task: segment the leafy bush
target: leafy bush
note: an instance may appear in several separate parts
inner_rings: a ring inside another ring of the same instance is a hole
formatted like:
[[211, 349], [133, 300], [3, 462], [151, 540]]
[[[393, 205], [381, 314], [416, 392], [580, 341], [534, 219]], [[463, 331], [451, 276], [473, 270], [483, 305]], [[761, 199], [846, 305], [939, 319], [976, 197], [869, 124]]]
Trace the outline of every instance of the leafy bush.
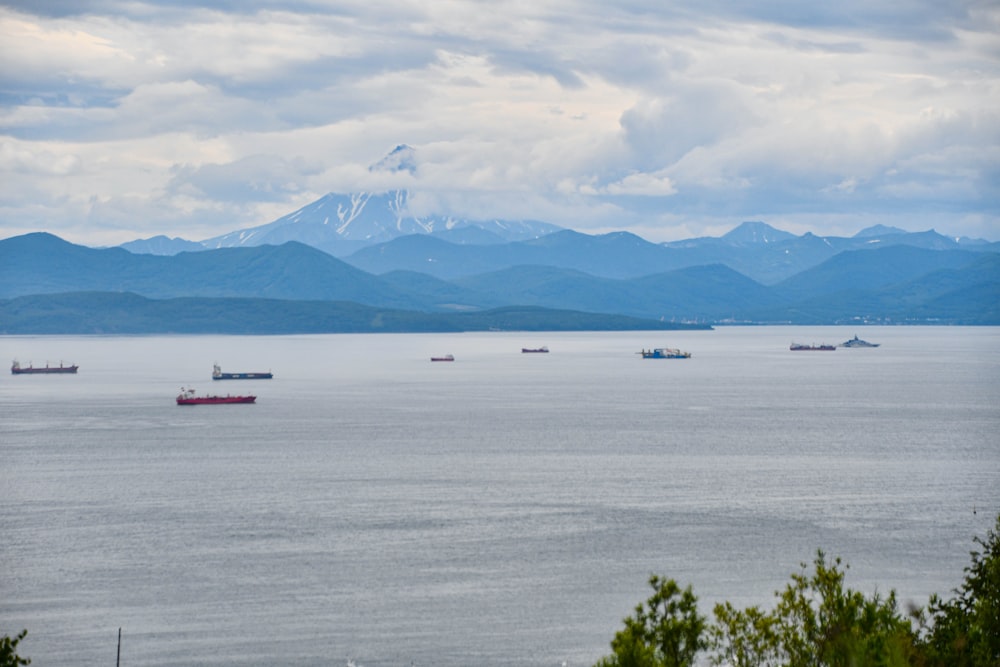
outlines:
[[923, 623], [924, 645], [928, 665], [961, 667], [1000, 666], [1000, 517], [998, 515], [994, 529], [988, 532], [986, 539], [974, 538], [975, 543], [982, 549], [970, 552], [972, 564], [964, 569], [966, 575], [962, 586], [954, 591], [955, 597], [945, 601], [933, 595], [929, 602], [927, 616], [919, 616]]
[[838, 558], [829, 563], [822, 551], [818, 551], [810, 574], [805, 563], [783, 591], [776, 592], [778, 602], [770, 612], [754, 606], [739, 611], [729, 601], [715, 606], [712, 625], [697, 613], [697, 600], [689, 586], [682, 590], [674, 580], [653, 576], [648, 580], [655, 593], [628, 618], [611, 643], [612, 655], [602, 658], [595, 667], [682, 667], [696, 664], [699, 652], [707, 650], [709, 663], [716, 666], [751, 667], [1000, 667], [1000, 514], [985, 539], [973, 538], [980, 549], [971, 552], [972, 559], [963, 584], [948, 601], [932, 595], [927, 610], [916, 609], [908, 617], [899, 610], [894, 590], [884, 597], [876, 593], [869, 597], [844, 586], [847, 566]]
[[654, 593], [644, 604], [640, 603], [636, 608], [634, 616], [625, 619], [625, 628], [617, 633], [611, 644], [614, 654], [597, 663], [599, 667], [689, 667], [693, 665], [697, 654], [705, 645], [703, 638], [705, 626], [705, 618], [697, 614], [697, 599], [693, 594], [690, 586], [682, 590], [673, 579], [662, 579], [654, 574], [648, 581]]
[[0, 667], [17, 667], [31, 664], [31, 659], [20, 657], [16, 652], [18, 644], [27, 634], [27, 630], [22, 630], [19, 634], [12, 638], [8, 634], [0, 638]]

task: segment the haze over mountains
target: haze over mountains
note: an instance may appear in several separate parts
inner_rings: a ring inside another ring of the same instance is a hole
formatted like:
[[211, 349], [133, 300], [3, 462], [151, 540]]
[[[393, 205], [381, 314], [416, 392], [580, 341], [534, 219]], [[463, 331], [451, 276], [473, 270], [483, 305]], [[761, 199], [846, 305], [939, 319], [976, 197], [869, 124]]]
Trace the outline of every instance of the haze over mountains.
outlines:
[[[104, 250], [74, 245], [44, 232], [0, 240], [0, 333], [150, 331], [196, 331], [261, 332], [363, 330], [460, 330], [464, 327], [558, 329], [585, 326], [595, 328], [661, 328], [729, 323], [923, 323], [1000, 324], [1000, 244], [949, 238], [935, 232], [909, 233], [895, 228], [873, 227], [848, 238], [790, 234], [761, 222], [744, 222], [727, 235], [656, 244], [624, 231], [592, 236], [532, 221], [481, 221], [417, 218], [407, 214], [405, 191], [379, 195], [329, 195], [269, 224], [197, 242], [159, 237]], [[202, 313], [201, 318], [180, 317], [176, 302], [168, 308], [155, 301], [185, 299], [186, 313]], [[478, 317], [495, 309], [506, 314], [502, 321]]]
[[[416, 271], [447, 280], [522, 265], [541, 265], [572, 269], [606, 278], [629, 278], [693, 266], [721, 263], [761, 283], [773, 284], [845, 251], [903, 245], [939, 250], [970, 249], [981, 251], [997, 250], [999, 244], [964, 238], [952, 239], [932, 231], [916, 233], [879, 225], [863, 230], [852, 237], [821, 237], [808, 233], [799, 237], [761, 222], [745, 222], [721, 237], [704, 237], [665, 243], [652, 243], [626, 231], [592, 236], [538, 221], [478, 220], [414, 216], [408, 212], [411, 195], [404, 190], [380, 194], [329, 194], [266, 225], [239, 230], [201, 241], [158, 236], [121, 245], [132, 253], [166, 255], [201, 250], [283, 244], [293, 240], [319, 249], [373, 274], [398, 270]], [[400, 146], [382, 161], [406, 166], [406, 146]], [[389, 169], [381, 163], [371, 168]]]
[[[774, 284], [762, 284], [721, 263], [696, 265], [628, 278], [614, 278], [548, 264], [518, 265], [446, 280], [421, 271], [393, 270], [377, 276], [301, 243], [181, 253], [175, 256], [136, 255], [119, 248], [97, 249], [74, 245], [41, 232], [0, 241], [0, 331], [7, 333], [87, 333], [185, 331], [260, 333], [306, 331], [446, 331], [471, 328], [557, 329], [658, 329], [693, 323], [931, 323], [1000, 324], [1000, 252], [958, 249], [936, 250], [900, 244], [872, 249], [846, 251]], [[605, 266], [593, 259], [601, 253], [585, 242], [594, 268], [620, 272], [623, 259], [607, 252]], [[505, 319], [472, 318], [505, 307]], [[607, 239], [588, 237], [598, 249]], [[605, 315], [601, 318], [580, 319], [584, 313]], [[518, 309], [518, 318], [511, 319], [511, 306]]]

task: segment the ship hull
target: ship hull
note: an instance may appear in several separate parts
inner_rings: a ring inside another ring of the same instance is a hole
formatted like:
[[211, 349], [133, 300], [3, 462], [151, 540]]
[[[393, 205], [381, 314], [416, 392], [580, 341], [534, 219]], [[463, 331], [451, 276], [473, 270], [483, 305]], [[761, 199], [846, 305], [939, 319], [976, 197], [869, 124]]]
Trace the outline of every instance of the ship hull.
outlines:
[[839, 345], [840, 347], [849, 348], [874, 348], [879, 347], [880, 343], [873, 343], [860, 339], [856, 336], [853, 338]]
[[263, 373], [220, 373], [216, 375], [213, 375], [213, 380], [240, 380], [269, 379], [273, 379], [273, 374], [269, 372]]
[[200, 397], [186, 398], [178, 397], [176, 401], [178, 405], [208, 405], [231, 404], [244, 404], [255, 403], [256, 396], [229, 396], [223, 397], [209, 396], [207, 397]]
[[26, 374], [76, 374], [78, 370], [78, 366], [74, 365], [72, 366], [46, 367], [36, 368], [32, 367], [20, 368], [15, 367], [11, 369], [11, 373], [15, 375]]

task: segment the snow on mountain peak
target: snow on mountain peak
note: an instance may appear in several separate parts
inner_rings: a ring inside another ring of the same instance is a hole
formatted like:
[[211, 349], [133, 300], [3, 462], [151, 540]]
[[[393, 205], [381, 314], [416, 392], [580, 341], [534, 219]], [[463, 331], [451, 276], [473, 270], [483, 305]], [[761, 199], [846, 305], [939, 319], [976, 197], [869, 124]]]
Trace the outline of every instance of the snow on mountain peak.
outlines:
[[407, 172], [411, 174], [415, 174], [417, 167], [415, 151], [413, 148], [405, 144], [400, 144], [378, 162], [368, 167], [370, 172], [387, 172], [391, 173], [402, 172]]
[[561, 229], [557, 226], [535, 221], [485, 221], [467, 220], [447, 215], [418, 215], [410, 211], [411, 193], [405, 189], [386, 192], [356, 192], [348, 194], [329, 193], [295, 211], [264, 225], [235, 231], [203, 241], [202, 245], [207, 248], [215, 248], [267, 244], [276, 245], [295, 240], [340, 256], [369, 244], [389, 241], [401, 235], [434, 233], [472, 226], [488, 231], [507, 241], [534, 238]]
[[757, 221], [748, 221], [742, 223], [737, 227], [721, 237], [731, 243], [742, 245], [751, 244], [772, 243], [786, 240], [792, 238], [793, 234], [775, 228], [765, 223]]

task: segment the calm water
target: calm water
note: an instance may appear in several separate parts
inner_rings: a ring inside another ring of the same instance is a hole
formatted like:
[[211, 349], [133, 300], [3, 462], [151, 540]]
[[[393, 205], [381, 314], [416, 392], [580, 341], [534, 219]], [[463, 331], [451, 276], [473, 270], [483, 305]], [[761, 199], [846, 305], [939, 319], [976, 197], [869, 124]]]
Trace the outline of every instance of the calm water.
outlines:
[[[0, 633], [30, 630], [21, 651], [39, 665], [114, 665], [118, 627], [123, 628], [122, 665], [488, 665], [590, 665], [605, 652], [623, 617], [648, 594], [646, 578], [656, 572], [693, 585], [705, 614], [716, 601], [765, 605], [818, 547], [849, 562], [848, 585], [866, 591], [896, 589], [902, 600], [923, 604], [931, 592], [947, 593], [960, 582], [974, 535], [985, 535], [1000, 507], [1000, 328], [900, 328], [766, 327], [704, 332], [237, 337], [2, 337], [0, 359], [80, 364], [78, 376], [0, 376]], [[182, 384], [206, 392], [255, 392], [257, 405], [177, 407], [173, 400]], [[878, 348], [792, 354], [789, 342], [840, 342], [856, 334], [884, 345]], [[274, 381], [210, 382], [213, 361], [230, 371], [274, 370]], [[690, 350], [691, 360], [640, 360], [635, 351], [664, 344]], [[519, 348], [546, 344], [549, 355], [522, 355]], [[430, 363], [430, 355], [455, 354], [452, 364]]]

